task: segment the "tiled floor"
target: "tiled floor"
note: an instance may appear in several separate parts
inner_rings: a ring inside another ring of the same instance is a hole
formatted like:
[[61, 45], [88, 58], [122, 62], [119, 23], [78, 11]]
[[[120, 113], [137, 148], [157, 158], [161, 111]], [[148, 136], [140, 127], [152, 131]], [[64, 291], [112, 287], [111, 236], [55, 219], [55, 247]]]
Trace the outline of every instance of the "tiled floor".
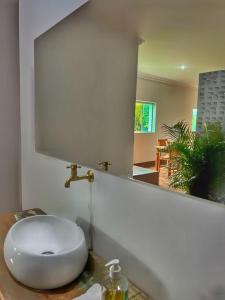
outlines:
[[134, 285], [131, 283], [129, 283], [129, 294], [128, 298], [133, 300], [154, 300], [151, 297], [144, 293], [140, 290]]

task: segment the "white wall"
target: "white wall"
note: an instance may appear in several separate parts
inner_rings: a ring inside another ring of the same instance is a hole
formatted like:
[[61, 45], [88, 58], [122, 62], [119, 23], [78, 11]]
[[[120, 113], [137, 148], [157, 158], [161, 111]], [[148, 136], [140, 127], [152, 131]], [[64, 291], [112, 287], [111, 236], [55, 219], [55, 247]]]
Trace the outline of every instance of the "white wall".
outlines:
[[[33, 40], [43, 29], [47, 29], [55, 22], [73, 10], [78, 2], [68, 1], [54, 0], [20, 0], [20, 28], [21, 46], [20, 50], [21, 66], [21, 110], [22, 142], [22, 186], [23, 208], [39, 207], [50, 213], [54, 213], [73, 219], [78, 216], [82, 219], [88, 219], [88, 203], [92, 194], [94, 204], [95, 226], [94, 244], [96, 251], [106, 257], [118, 256], [122, 258], [122, 263], [126, 272], [132, 280], [154, 296], [156, 300], [218, 300], [224, 299], [225, 281], [225, 262], [224, 258], [225, 242], [225, 208], [221, 206], [164, 190], [152, 186], [134, 182], [95, 171], [95, 182], [91, 191], [87, 182], [80, 182], [73, 184], [70, 190], [63, 189], [63, 183], [68, 173], [65, 169], [66, 163], [35, 153], [34, 148], [34, 114], [33, 107], [34, 103], [33, 80]], [[215, 294], [210, 299], [207, 294]], [[219, 297], [219, 292], [224, 294]]]
[[0, 3], [0, 140], [1, 138], [0, 148], [0, 212], [20, 210], [20, 194], [19, 183], [20, 185], [19, 172], [20, 144], [20, 131], [19, 108], [19, 51], [18, 28], [18, 0], [2, 0]]
[[[36, 86], [35, 91], [36, 99], [36, 148], [38, 152], [50, 155], [68, 161], [77, 161], [81, 164], [97, 168], [100, 161], [107, 161], [111, 163], [110, 172], [114, 174], [132, 174], [133, 156], [133, 130], [136, 93], [137, 64], [138, 56], [138, 40], [136, 36], [105, 24], [96, 17], [94, 18], [98, 3], [94, 1], [69, 16], [50, 30], [35, 40], [35, 78]], [[83, 151], [91, 148], [91, 151]]]
[[156, 117], [156, 133], [136, 133], [134, 143], [134, 163], [151, 161], [155, 160], [156, 152], [155, 146], [158, 138], [166, 138], [161, 128], [162, 124], [172, 125], [179, 121], [185, 121], [191, 125], [192, 119], [192, 109], [197, 107], [197, 90], [194, 88], [182, 85], [172, 81], [154, 78], [153, 76], [139, 75], [137, 82], [137, 100], [155, 102], [157, 106]]

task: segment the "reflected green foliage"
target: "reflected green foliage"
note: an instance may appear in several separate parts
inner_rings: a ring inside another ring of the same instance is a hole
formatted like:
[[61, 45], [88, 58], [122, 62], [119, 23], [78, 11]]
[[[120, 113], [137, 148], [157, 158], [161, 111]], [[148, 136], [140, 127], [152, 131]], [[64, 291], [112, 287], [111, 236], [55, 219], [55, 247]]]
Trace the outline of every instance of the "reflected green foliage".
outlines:
[[149, 125], [150, 121], [151, 123], [150, 116], [153, 114], [149, 111], [152, 110], [152, 104], [151, 106], [148, 104], [143, 104], [142, 113], [143, 111], [142, 122], [142, 132], [149, 132], [150, 123]]
[[136, 102], [135, 115], [135, 132], [146, 133], [150, 133], [155, 132], [156, 122], [156, 104], [154, 103], [148, 103], [140, 102]]
[[135, 112], [135, 131], [139, 131], [137, 132], [141, 131], [142, 127], [142, 103], [136, 103]]
[[166, 150], [172, 152], [172, 167], [173, 171], [170, 180], [170, 185], [175, 188], [180, 189], [193, 195], [199, 197], [217, 202], [224, 202], [225, 194], [225, 136], [220, 123], [215, 123], [205, 124], [203, 132], [199, 133], [192, 132], [191, 128], [186, 123], [182, 121], [172, 126], [168, 126], [164, 124], [163, 128], [165, 132], [172, 141], [169, 145]]

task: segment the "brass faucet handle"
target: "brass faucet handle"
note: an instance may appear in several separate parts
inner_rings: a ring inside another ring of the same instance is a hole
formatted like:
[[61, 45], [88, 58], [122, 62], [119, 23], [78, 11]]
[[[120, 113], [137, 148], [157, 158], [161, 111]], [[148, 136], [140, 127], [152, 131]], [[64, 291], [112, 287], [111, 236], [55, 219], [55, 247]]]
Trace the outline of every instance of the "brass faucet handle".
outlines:
[[110, 162], [106, 161], [101, 161], [103, 162], [99, 162], [98, 165], [106, 165], [110, 166], [112, 164]]
[[113, 165], [109, 162], [107, 161], [101, 161], [103, 162], [99, 162], [98, 165], [102, 166], [105, 171], [108, 171], [109, 167], [109, 166]]
[[72, 165], [65, 167], [68, 169], [75, 169], [80, 168], [82, 167], [76, 164], [70, 164]]

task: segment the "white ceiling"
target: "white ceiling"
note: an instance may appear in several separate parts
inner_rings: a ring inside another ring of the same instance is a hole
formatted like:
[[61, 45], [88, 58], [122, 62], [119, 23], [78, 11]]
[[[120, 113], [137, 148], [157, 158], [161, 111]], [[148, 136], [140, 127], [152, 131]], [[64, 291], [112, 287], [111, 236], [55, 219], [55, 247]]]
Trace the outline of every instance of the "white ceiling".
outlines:
[[[144, 42], [140, 47], [139, 56], [139, 71], [145, 73], [176, 80], [191, 85], [196, 85], [199, 73], [204, 72], [225, 69], [225, 0], [90, 0], [90, 4], [94, 9], [97, 17], [103, 21], [112, 21], [116, 24], [124, 27], [137, 30]], [[184, 71], [179, 67], [184, 66]]]
[[146, 41], [140, 46], [139, 57], [139, 71], [146, 73], [177, 80], [190, 85], [196, 85], [199, 73], [204, 72], [225, 69], [225, 0], [148, 0], [152, 3], [143, 16], [140, 28], [141, 37]]

